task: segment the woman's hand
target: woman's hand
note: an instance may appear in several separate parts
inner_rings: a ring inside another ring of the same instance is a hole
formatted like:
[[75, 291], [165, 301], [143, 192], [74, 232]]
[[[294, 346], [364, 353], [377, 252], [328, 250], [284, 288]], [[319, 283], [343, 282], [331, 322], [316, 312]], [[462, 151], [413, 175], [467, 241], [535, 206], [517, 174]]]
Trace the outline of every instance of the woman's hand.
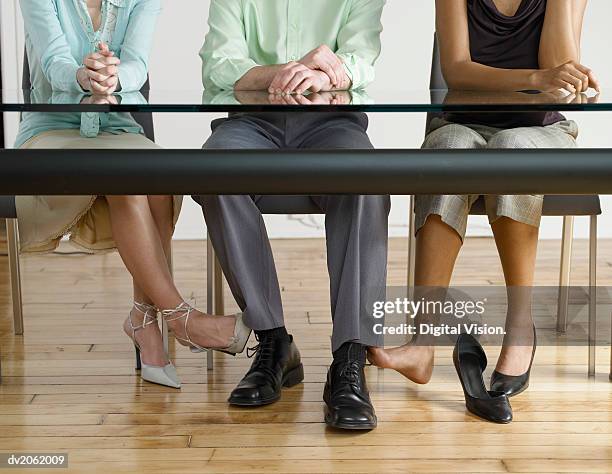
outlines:
[[120, 59], [114, 56], [114, 52], [110, 51], [106, 43], [100, 43], [98, 47], [99, 51], [86, 56], [83, 62], [84, 66], [77, 71], [77, 80], [83, 89], [98, 95], [111, 95], [118, 89], [119, 85], [118, 73], [119, 71]]
[[599, 82], [592, 71], [588, 68], [574, 61], [570, 61], [556, 68], [539, 70], [532, 73], [532, 81], [535, 89], [545, 92], [552, 92], [560, 89], [564, 89], [572, 94], [579, 94], [585, 92], [590, 88], [600, 92], [600, 87]]
[[116, 96], [108, 95], [94, 95], [88, 96], [83, 98], [80, 103], [87, 105], [117, 105], [118, 103]]

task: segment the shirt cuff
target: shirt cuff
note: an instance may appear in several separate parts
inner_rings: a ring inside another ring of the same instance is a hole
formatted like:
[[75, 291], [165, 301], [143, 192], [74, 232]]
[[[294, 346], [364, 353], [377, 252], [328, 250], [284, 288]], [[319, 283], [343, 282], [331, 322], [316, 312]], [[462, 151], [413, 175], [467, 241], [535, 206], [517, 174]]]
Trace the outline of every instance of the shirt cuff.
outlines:
[[78, 81], [77, 77], [77, 73], [81, 66], [76, 65], [69, 65], [67, 69], [64, 69], [66, 74], [63, 85], [60, 89], [66, 92], [83, 94], [84, 93], [89, 93], [83, 89]]
[[364, 88], [374, 81], [374, 67], [369, 64], [365, 64], [362, 59], [359, 58], [354, 55], [341, 55], [339, 56], [343, 61], [345, 70], [351, 81], [351, 89], [357, 89]]
[[236, 83], [252, 69], [258, 66], [256, 62], [250, 59], [236, 61], [226, 60], [221, 63], [214, 66], [204, 77], [204, 84], [206, 88], [215, 88], [223, 90], [233, 90]]
[[141, 68], [138, 63], [131, 63], [127, 62], [122, 64], [119, 68], [118, 75], [120, 90], [127, 93], [136, 92], [140, 90], [146, 81], [146, 73], [141, 73]]

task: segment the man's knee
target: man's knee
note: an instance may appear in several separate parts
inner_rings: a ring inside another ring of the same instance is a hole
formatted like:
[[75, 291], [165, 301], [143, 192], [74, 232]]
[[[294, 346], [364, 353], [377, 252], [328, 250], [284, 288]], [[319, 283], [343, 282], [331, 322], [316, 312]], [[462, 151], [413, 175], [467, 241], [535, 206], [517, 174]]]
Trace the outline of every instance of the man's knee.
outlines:
[[322, 207], [327, 214], [339, 213], [343, 215], [353, 215], [366, 214], [372, 217], [379, 215], [382, 216], [388, 216], [391, 206], [391, 200], [389, 195], [344, 195], [340, 196], [327, 196], [322, 198]]

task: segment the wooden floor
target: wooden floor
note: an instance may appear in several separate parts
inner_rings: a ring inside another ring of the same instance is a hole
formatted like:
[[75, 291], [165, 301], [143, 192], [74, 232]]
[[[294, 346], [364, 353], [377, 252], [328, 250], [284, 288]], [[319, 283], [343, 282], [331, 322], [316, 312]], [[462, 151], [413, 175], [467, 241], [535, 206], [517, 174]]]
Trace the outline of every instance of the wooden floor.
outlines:
[[[23, 258], [26, 336], [13, 337], [6, 257], [0, 257], [0, 339], [3, 379], [0, 388], [0, 452], [69, 452], [70, 472], [130, 473], [135, 472], [185, 473], [190, 472], [306, 473], [411, 472], [612, 472], [612, 385], [608, 380], [609, 348], [597, 348], [597, 376], [593, 381], [586, 378], [587, 349], [542, 347], [538, 352], [530, 391], [512, 400], [516, 421], [504, 427], [480, 421], [467, 414], [448, 350], [440, 350], [432, 383], [419, 388], [391, 372], [367, 368], [368, 379], [380, 426], [371, 433], [343, 433], [327, 430], [322, 422], [322, 388], [328, 363], [330, 326], [324, 244], [319, 240], [274, 241], [288, 324], [295, 335], [305, 363], [306, 382], [285, 392], [280, 403], [260, 409], [240, 409], [227, 406], [226, 397], [250, 363], [245, 357], [217, 356], [214, 372], [206, 372], [203, 357], [179, 348], [174, 356], [184, 387], [179, 391], [143, 383], [135, 376], [131, 346], [119, 327], [130, 306], [130, 283], [117, 255], [87, 256], [40, 256]], [[456, 272], [455, 284], [502, 284], [501, 271], [491, 239], [469, 239]], [[186, 297], [194, 297], [199, 307], [205, 307], [205, 255], [203, 242], [175, 243], [176, 280]], [[555, 285], [558, 271], [559, 242], [543, 242], [539, 255], [537, 283]], [[389, 262], [390, 284], [401, 285], [405, 279], [406, 240], [392, 240]], [[600, 242], [599, 284], [612, 286], [612, 241]], [[573, 284], [586, 283], [586, 242], [578, 241], [575, 248]], [[495, 360], [497, 351], [489, 350], [490, 359]]]

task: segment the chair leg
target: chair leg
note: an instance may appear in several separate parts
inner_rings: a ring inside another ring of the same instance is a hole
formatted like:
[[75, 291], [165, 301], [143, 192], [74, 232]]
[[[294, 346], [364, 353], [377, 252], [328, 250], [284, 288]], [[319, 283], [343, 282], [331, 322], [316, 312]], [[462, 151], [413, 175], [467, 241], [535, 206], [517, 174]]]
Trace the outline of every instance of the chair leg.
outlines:
[[221, 265], [217, 257], [215, 255], [214, 262], [214, 308], [215, 314], [219, 315], [223, 315], [225, 311], [224, 300], [224, 277]]
[[[214, 263], [216, 259], [214, 253], [214, 249], [211, 242], [210, 233], [207, 236], [207, 313], [213, 314], [214, 310]], [[207, 370], [212, 371], [214, 367], [214, 351], [207, 351]]]
[[588, 373], [589, 377], [594, 377], [596, 368], [597, 315], [597, 232], [598, 216], [591, 216], [590, 223], [589, 250], [589, 297], [588, 320], [589, 329], [588, 330], [589, 353], [588, 362]]
[[11, 284], [13, 313], [14, 319], [14, 331], [15, 335], [23, 335], [24, 331], [23, 316], [23, 309], [21, 283], [19, 253], [19, 242], [18, 225], [16, 219], [6, 219], [8, 252], [9, 256], [9, 265]]
[[574, 221], [574, 216], [565, 216], [563, 222], [560, 269], [557, 322], [557, 332], [565, 334], [567, 330], [567, 323], [569, 300], [569, 292], [571, 269]]
[[415, 258], [416, 248], [415, 225], [414, 203], [415, 199], [415, 196], [410, 196], [409, 205], [408, 234], [408, 248], [407, 271], [407, 285], [409, 297], [415, 283]]

